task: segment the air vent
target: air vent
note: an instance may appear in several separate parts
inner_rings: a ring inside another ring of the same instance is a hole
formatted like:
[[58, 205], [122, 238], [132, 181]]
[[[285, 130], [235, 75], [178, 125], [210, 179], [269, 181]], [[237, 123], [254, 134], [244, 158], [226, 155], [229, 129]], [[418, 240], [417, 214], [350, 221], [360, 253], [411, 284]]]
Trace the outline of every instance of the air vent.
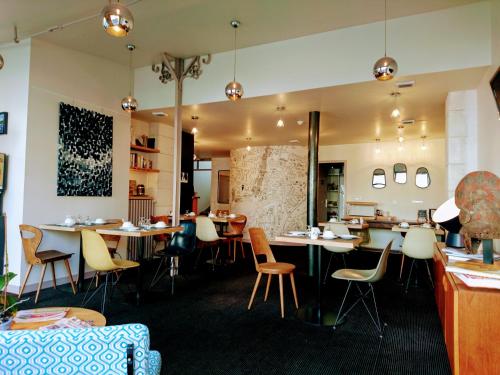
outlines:
[[158, 117], [166, 117], [167, 115], [166, 113], [162, 112], [152, 112], [152, 115]]
[[403, 125], [414, 125], [415, 121], [414, 119], [408, 119], [406, 120], [402, 120], [401, 123]]
[[404, 81], [396, 83], [396, 86], [399, 88], [410, 88], [414, 86], [415, 85], [415, 81]]
[[299, 143], [299, 140], [295, 139], [293, 139], [288, 141], [291, 143]]

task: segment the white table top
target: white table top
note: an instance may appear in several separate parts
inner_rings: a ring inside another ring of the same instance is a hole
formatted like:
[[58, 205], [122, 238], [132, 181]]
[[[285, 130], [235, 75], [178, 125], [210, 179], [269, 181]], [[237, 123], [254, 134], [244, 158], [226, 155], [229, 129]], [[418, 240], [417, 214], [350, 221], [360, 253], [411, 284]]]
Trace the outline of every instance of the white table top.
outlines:
[[299, 244], [308, 245], [308, 244], [322, 246], [331, 246], [352, 249], [359, 245], [363, 240], [362, 238], [356, 238], [352, 240], [344, 240], [339, 238], [331, 239], [324, 239], [320, 237], [315, 240], [311, 239], [307, 236], [301, 236], [279, 235], [281, 236], [276, 236], [275, 241], [283, 243]]

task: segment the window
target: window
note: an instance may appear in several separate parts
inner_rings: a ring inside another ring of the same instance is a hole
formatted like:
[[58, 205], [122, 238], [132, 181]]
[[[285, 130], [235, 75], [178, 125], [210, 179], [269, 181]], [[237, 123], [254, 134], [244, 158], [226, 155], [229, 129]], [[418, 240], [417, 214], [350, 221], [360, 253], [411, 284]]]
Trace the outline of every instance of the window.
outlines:
[[428, 188], [430, 185], [431, 181], [429, 173], [426, 167], [419, 167], [416, 172], [415, 182], [417, 187], [422, 188]]
[[393, 167], [393, 177], [395, 182], [399, 184], [405, 184], [407, 181], [407, 168], [405, 164], [403, 163], [395, 163]]
[[386, 178], [384, 169], [378, 168], [374, 170], [372, 178], [372, 184], [373, 188], [380, 189], [385, 188], [386, 184]]

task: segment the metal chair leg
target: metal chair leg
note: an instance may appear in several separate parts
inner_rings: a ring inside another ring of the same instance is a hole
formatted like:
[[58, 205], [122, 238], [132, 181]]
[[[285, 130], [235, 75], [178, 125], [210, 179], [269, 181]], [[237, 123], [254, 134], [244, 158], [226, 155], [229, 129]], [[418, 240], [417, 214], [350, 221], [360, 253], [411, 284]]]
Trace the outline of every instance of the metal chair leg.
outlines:
[[329, 273], [330, 267], [334, 253], [332, 252], [330, 252], [330, 257], [325, 274], [323, 282], [323, 284], [326, 284], [326, 281]]
[[424, 261], [426, 265], [428, 275], [430, 283], [431, 283], [432, 288], [434, 288], [434, 284], [432, 278], [431, 272], [430, 271], [429, 264], [427, 259], [424, 260]]
[[334, 324], [333, 326], [333, 330], [336, 330], [337, 326], [337, 324], [343, 317], [343, 316], [341, 317], [342, 310], [346, 300], [348, 294], [352, 283], [350, 280], [345, 294], [343, 299], [338, 313]]
[[414, 265], [415, 261], [415, 259], [412, 259], [412, 261], [409, 274], [405, 289], [405, 293], [409, 292], [408, 291], [409, 286]]
[[165, 256], [163, 257], [162, 257], [150, 285], [150, 288], [154, 287], [161, 279], [165, 276], [166, 272], [159, 274], [162, 267], [166, 261], [167, 257]]
[[109, 271], [108, 273], [107, 271], [104, 285], [104, 289], [103, 296], [101, 306], [101, 314], [104, 314], [106, 302], [107, 294], [107, 290], [109, 279]]

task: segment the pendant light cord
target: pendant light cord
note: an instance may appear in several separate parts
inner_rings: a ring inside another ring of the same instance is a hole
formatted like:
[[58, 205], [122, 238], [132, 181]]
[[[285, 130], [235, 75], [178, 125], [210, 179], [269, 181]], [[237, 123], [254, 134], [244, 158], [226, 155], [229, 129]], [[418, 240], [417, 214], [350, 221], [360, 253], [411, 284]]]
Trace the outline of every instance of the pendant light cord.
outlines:
[[133, 82], [132, 65], [132, 54], [133, 50], [129, 48], [129, 96], [132, 96], [133, 86]]
[[234, 58], [233, 75], [233, 82], [236, 82], [235, 74], [236, 72], [236, 54], [237, 36], [237, 27], [238, 26], [234, 27]]
[[385, 0], [384, 7], [384, 55], [386, 58], [387, 54], [387, 0]]

